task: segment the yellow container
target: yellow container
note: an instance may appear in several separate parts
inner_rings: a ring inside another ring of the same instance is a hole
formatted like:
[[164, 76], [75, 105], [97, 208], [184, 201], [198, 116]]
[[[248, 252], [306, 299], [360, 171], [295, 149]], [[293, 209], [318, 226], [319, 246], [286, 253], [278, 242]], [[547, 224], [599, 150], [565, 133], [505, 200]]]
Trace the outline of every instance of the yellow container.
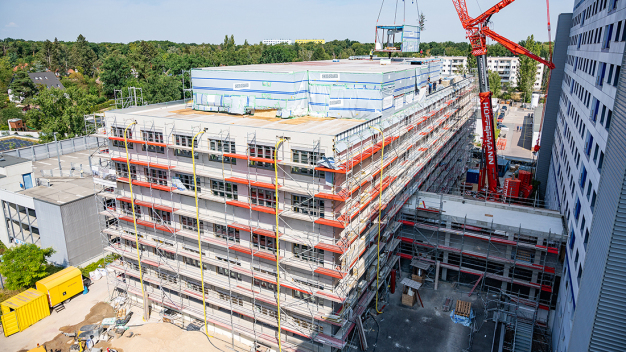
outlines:
[[49, 306], [52, 307], [70, 298], [79, 293], [83, 292], [84, 288], [83, 286], [82, 275], [79, 269], [75, 267], [69, 267], [36, 282], [36, 286], [37, 290], [47, 295]]
[[38, 321], [50, 315], [50, 309], [45, 294], [33, 289], [29, 289], [21, 293], [6, 300], [0, 304], [0, 308], [3, 314], [1, 318], [5, 337], [24, 330]]

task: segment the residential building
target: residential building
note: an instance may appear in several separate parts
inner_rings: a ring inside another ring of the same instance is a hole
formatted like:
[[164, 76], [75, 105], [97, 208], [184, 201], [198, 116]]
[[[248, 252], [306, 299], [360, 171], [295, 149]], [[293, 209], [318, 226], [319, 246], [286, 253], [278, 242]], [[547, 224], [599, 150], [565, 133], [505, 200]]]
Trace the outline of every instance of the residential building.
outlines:
[[445, 56], [439, 57], [442, 62], [442, 69], [441, 71], [442, 75], [456, 75], [461, 74], [464, 72], [469, 72], [467, 57], [463, 56]]
[[261, 42], [266, 45], [285, 44], [292, 44], [292, 40], [288, 39], [266, 39]]
[[323, 39], [297, 39], [296, 38], [295, 43], [300, 44], [310, 43], [325, 44], [325, 40]]
[[[475, 79], [460, 77], [428, 94], [427, 77], [439, 78], [440, 63], [432, 60], [422, 64], [407, 65], [397, 61], [384, 65], [366, 60], [341, 60], [273, 65], [258, 65], [192, 69], [193, 105], [183, 102], [137, 107], [106, 112], [105, 127], [98, 136], [109, 139], [110, 163], [97, 171], [111, 186], [98, 194], [98, 209], [104, 217], [102, 235], [107, 252], [118, 254], [121, 259], [109, 265], [112, 295], [125, 297], [133, 304], [143, 305], [146, 296], [154, 312], [167, 310], [183, 322], [207, 323], [209, 332], [230, 336], [248, 344], [278, 348], [277, 335], [284, 351], [333, 351], [349, 348], [349, 336], [355, 329], [355, 317], [363, 314], [379, 289], [386, 289], [391, 268], [398, 263], [399, 209], [417, 189], [444, 192], [458, 185], [468, 158], [475, 112], [472, 96], [477, 93]], [[382, 88], [405, 79], [408, 83], [391, 92]], [[362, 89], [364, 79], [368, 82], [368, 90]], [[212, 87], [202, 84], [210, 78]], [[376, 280], [377, 263], [381, 272]], [[280, 332], [277, 319], [281, 313]]]
[[[575, 3], [567, 44], [567, 51], [562, 81], [551, 83], [560, 87], [557, 116], [546, 116], [546, 120], [556, 119], [555, 127], [545, 124], [543, 134], [554, 133], [551, 153], [542, 146], [541, 153], [551, 158], [545, 194], [546, 202], [550, 208], [559, 210], [564, 215], [569, 235], [555, 319], [552, 329], [553, 351], [622, 351], [626, 343], [626, 327], [618, 323], [614, 314], [624, 308], [624, 294], [626, 279], [623, 263], [626, 256], [623, 245], [625, 237], [620, 218], [623, 211], [622, 188], [624, 180], [624, 134], [626, 91], [621, 67], [624, 61], [624, 43], [626, 39], [626, 3], [613, 0], [607, 1], [582, 0]], [[554, 107], [555, 99], [547, 103]]]
[[[98, 143], [94, 137], [80, 137], [53, 143], [43, 144], [4, 152], [0, 157], [0, 204], [4, 220], [0, 226], [0, 241], [8, 247], [28, 243], [47, 248], [51, 247], [56, 251], [50, 259], [52, 263], [63, 266], [82, 266], [102, 256], [102, 242], [99, 234], [97, 212], [94, 194], [104, 186], [94, 185], [88, 165], [89, 160], [86, 156], [90, 155], [94, 150], [85, 153], [84, 149], [96, 147]], [[58, 169], [59, 161], [55, 155], [57, 150], [64, 156], [61, 162], [63, 173]]]
[[[519, 57], [487, 57], [487, 70], [497, 72], [500, 76], [502, 84], [509, 83], [511, 87], [516, 87], [518, 82], [519, 62]], [[463, 56], [442, 56], [437, 58], [442, 59], [442, 75], [456, 75], [463, 72], [463, 68], [467, 69], [468, 65], [467, 57]], [[533, 90], [540, 90], [542, 86], [544, 70], [544, 65], [540, 63], [537, 63], [537, 70], [535, 74], [535, 81], [533, 86]]]
[[[28, 75], [32, 81], [36, 85], [42, 85], [48, 88], [53, 88], [66, 89], [62, 84], [57, 76], [52, 72], [29, 72]], [[18, 103], [24, 99], [21, 97], [16, 97], [11, 94], [11, 89], [9, 89], [8, 93], [10, 101]]]

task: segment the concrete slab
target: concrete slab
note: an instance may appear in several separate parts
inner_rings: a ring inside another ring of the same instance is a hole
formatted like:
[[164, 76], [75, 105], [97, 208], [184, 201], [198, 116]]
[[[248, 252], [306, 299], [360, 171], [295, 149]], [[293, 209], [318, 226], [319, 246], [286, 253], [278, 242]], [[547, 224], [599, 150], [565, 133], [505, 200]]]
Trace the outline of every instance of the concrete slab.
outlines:
[[[425, 308], [419, 307], [419, 302], [413, 307], [408, 307], [401, 305], [401, 284], [396, 289], [396, 293], [390, 296], [390, 304], [385, 307], [383, 313], [375, 317], [381, 329], [379, 334], [378, 327], [371, 318], [366, 321], [365, 327], [369, 350], [386, 351], [396, 351], [400, 350], [411, 351], [461, 351], [469, 346], [469, 338], [470, 328], [462, 325], [453, 323], [448, 312], [443, 312], [441, 306], [446, 297], [472, 302], [473, 307], [476, 313], [482, 314], [482, 302], [475, 293], [472, 297], [467, 297], [467, 293], [455, 291], [449, 282], [440, 282], [438, 291], [433, 290], [431, 283], [419, 290]], [[475, 334], [475, 345], [482, 347], [472, 349], [476, 351], [490, 351], [485, 346], [492, 346], [490, 341], [493, 337], [493, 325], [483, 324], [482, 328]], [[482, 336], [477, 345], [476, 341], [477, 336]], [[407, 277], [408, 273], [403, 272], [401, 277]], [[375, 340], [378, 334], [378, 341]]]
[[532, 120], [529, 116], [532, 112], [532, 110], [508, 106], [508, 112], [501, 123], [510, 129], [506, 132], [507, 142], [505, 150], [499, 151], [499, 155], [515, 157], [518, 158], [533, 159], [533, 156], [531, 152], [533, 130]]
[[93, 283], [90, 287], [90, 292], [85, 295], [81, 294], [73, 298], [65, 304], [65, 309], [57, 313], [53, 311], [51, 315], [45, 318], [23, 331], [7, 337], [0, 333], [0, 351], [18, 351], [24, 349], [28, 350], [35, 347], [37, 343], [43, 344], [44, 342], [49, 341], [58, 335], [61, 327], [80, 323], [96, 303], [108, 300], [108, 293], [107, 284], [104, 278]]

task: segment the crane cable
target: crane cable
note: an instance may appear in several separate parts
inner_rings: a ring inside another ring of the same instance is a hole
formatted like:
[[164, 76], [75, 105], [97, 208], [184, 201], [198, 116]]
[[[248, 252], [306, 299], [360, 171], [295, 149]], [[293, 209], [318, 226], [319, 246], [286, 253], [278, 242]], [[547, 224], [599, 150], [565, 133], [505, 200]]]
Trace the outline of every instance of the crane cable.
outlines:
[[214, 337], [208, 334], [208, 327], [206, 315], [206, 306], [204, 274], [204, 265], [202, 259], [202, 254], [200, 224], [199, 214], [198, 197], [197, 177], [196, 174], [195, 149], [196, 139], [200, 134], [204, 134], [207, 130], [206, 128], [193, 135], [191, 153], [193, 169], [194, 191], [196, 214], [196, 224], [198, 239], [198, 245], [201, 276], [201, 281], [202, 297], [205, 328], [205, 332], [208, 337]]
[[[548, 60], [551, 64], [553, 61], [552, 43], [551, 36], [551, 24], [550, 19], [549, 0], [546, 0], [547, 14], [547, 27], [548, 31], [549, 47]], [[543, 125], [543, 119], [544, 119], [547, 100], [547, 96], [550, 84], [551, 71], [547, 78], [545, 93], [546, 98], [543, 107], [540, 126], [539, 134], [539, 138], [541, 138], [541, 134]], [[540, 146], [539, 139], [536, 144]]]
[[278, 199], [278, 173], [277, 152], [280, 145], [285, 139], [281, 138], [275, 143], [274, 158], [274, 166], [275, 178], [274, 182], [275, 194], [275, 230], [276, 258], [277, 291], [276, 296], [277, 305], [278, 327], [278, 333], [277, 337], [279, 349], [279, 352], [282, 352], [281, 333], [281, 323], [280, 300], [280, 280], [279, 257], [279, 252], [280, 248], [279, 241], [279, 234]]
[[[124, 139], [126, 156], [126, 160], [131, 199], [131, 206], [133, 218], [133, 223], [134, 227], [136, 248], [137, 253], [137, 257], [139, 272], [139, 277], [141, 286], [142, 296], [142, 300], [146, 300], [145, 290], [144, 292], [143, 276], [140, 257], [139, 243], [138, 238], [137, 222], [135, 208], [134, 197], [132, 185], [132, 180], [133, 176], [131, 172], [130, 165], [130, 158], [128, 152], [128, 145], [127, 132], [129, 128], [137, 123], [135, 120], [128, 125], [124, 131]], [[145, 322], [147, 317], [144, 309], [144, 313], [142, 317]], [[145, 307], [146, 302], [144, 302]]]
[[381, 161], [381, 165], [379, 187], [379, 204], [378, 225], [377, 248], [377, 264], [376, 283], [377, 281], [376, 290], [375, 309], [378, 314], [382, 314], [382, 311], [379, 311], [378, 306], [379, 277], [380, 261], [380, 245], [381, 225], [382, 203], [383, 182], [384, 156], [384, 149], [385, 143], [384, 132], [380, 129], [376, 127], [371, 126], [369, 127], [381, 133], [382, 138]]

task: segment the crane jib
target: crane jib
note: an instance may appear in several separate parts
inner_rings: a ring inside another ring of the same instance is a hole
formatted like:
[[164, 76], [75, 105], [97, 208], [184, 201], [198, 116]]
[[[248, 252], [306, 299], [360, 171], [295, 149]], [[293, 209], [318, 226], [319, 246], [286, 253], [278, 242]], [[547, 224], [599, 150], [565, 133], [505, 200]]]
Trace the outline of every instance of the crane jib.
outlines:
[[491, 92], [479, 92], [481, 110], [481, 114], [483, 129], [483, 142], [485, 154], [488, 184], [489, 192], [495, 194], [497, 190], [498, 182], [495, 144], [493, 111], [491, 104]]

